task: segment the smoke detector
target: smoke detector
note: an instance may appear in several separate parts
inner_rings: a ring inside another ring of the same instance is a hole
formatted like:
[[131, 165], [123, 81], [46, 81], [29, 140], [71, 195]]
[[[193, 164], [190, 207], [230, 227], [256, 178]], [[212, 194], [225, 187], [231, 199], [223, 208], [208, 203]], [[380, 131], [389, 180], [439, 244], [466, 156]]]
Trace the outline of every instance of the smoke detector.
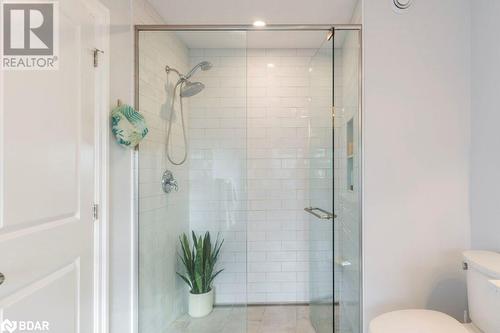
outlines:
[[393, 8], [398, 12], [401, 12], [406, 10], [410, 8], [412, 4], [412, 0], [392, 0], [393, 4]]

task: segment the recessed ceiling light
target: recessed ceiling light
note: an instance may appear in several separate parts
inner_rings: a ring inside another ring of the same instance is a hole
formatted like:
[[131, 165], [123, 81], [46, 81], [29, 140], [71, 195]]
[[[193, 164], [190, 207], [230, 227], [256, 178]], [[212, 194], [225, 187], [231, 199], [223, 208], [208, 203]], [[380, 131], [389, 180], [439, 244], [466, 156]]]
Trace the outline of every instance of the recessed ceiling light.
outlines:
[[266, 25], [266, 23], [265, 22], [261, 20], [258, 20], [253, 22], [253, 26], [258, 27], [265, 27]]
[[273, 63], [268, 63], [267, 66], [269, 68], [274, 68], [275, 66], [275, 64]]

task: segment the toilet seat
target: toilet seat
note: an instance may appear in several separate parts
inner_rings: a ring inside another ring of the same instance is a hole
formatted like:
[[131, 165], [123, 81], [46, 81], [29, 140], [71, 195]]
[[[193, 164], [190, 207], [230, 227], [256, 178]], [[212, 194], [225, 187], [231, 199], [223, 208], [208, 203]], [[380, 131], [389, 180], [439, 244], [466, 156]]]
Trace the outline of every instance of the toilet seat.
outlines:
[[464, 324], [464, 326], [468, 331], [470, 333], [482, 333], [482, 331], [478, 328], [476, 327], [472, 324]]
[[429, 310], [418, 310], [403, 310], [386, 313], [372, 320], [370, 324], [370, 333], [455, 333], [471, 333], [462, 324], [453, 318], [443, 313]]

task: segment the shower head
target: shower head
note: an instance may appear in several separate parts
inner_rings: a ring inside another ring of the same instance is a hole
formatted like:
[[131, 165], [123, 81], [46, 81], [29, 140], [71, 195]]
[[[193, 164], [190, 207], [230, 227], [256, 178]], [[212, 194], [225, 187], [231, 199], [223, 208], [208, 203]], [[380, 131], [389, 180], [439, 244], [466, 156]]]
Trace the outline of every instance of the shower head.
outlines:
[[203, 61], [198, 64], [200, 66], [201, 70], [205, 71], [209, 70], [213, 67], [212, 63], [211, 63], [207, 61]]
[[192, 68], [185, 76], [186, 79], [188, 79], [193, 75], [195, 74], [198, 69], [201, 69], [202, 71], [206, 71], [210, 70], [213, 66], [210, 62], [206, 61], [202, 61]]
[[198, 82], [185, 81], [184, 85], [181, 86], [180, 92], [180, 96], [183, 97], [191, 97], [200, 93], [205, 87], [204, 83]]

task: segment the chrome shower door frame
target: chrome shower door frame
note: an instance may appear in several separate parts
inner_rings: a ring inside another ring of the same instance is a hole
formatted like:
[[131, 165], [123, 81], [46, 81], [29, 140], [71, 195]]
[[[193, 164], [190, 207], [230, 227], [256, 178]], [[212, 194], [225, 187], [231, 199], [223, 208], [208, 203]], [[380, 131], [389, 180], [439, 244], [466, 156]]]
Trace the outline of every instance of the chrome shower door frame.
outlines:
[[[363, 191], [364, 185], [363, 181], [364, 167], [364, 116], [363, 112], [364, 108], [363, 100], [364, 92], [363, 86], [364, 68], [363, 28], [361, 24], [278, 24], [261, 27], [256, 27], [252, 25], [134, 25], [134, 104], [137, 110], [139, 106], [139, 40], [141, 32], [166, 31], [196, 31], [200, 32], [205, 31], [218, 31], [222, 32], [239, 31], [243, 32], [260, 31], [325, 31], [327, 40], [337, 31], [357, 31], [359, 34], [360, 48], [359, 65], [359, 76], [358, 80], [359, 90], [358, 104], [359, 108], [359, 119], [358, 124], [360, 131], [359, 137], [360, 143], [360, 169], [359, 180], [360, 188], [359, 195], [361, 224], [359, 234], [360, 243], [359, 245], [361, 268], [361, 275], [359, 288], [360, 292], [360, 327], [363, 328], [363, 311], [364, 289], [363, 287], [364, 275], [363, 234], [364, 226]], [[139, 291], [138, 284], [139, 268], [137, 256], [134, 261], [134, 312], [135, 330], [138, 331], [138, 295]], [[139, 247], [138, 227], [139, 225], [139, 213], [138, 200], [135, 200], [134, 214], [134, 231], [133, 248], [138, 251]], [[134, 192], [137, 198], [139, 194], [138, 159], [138, 155], [139, 147], [137, 146], [134, 153]]]

